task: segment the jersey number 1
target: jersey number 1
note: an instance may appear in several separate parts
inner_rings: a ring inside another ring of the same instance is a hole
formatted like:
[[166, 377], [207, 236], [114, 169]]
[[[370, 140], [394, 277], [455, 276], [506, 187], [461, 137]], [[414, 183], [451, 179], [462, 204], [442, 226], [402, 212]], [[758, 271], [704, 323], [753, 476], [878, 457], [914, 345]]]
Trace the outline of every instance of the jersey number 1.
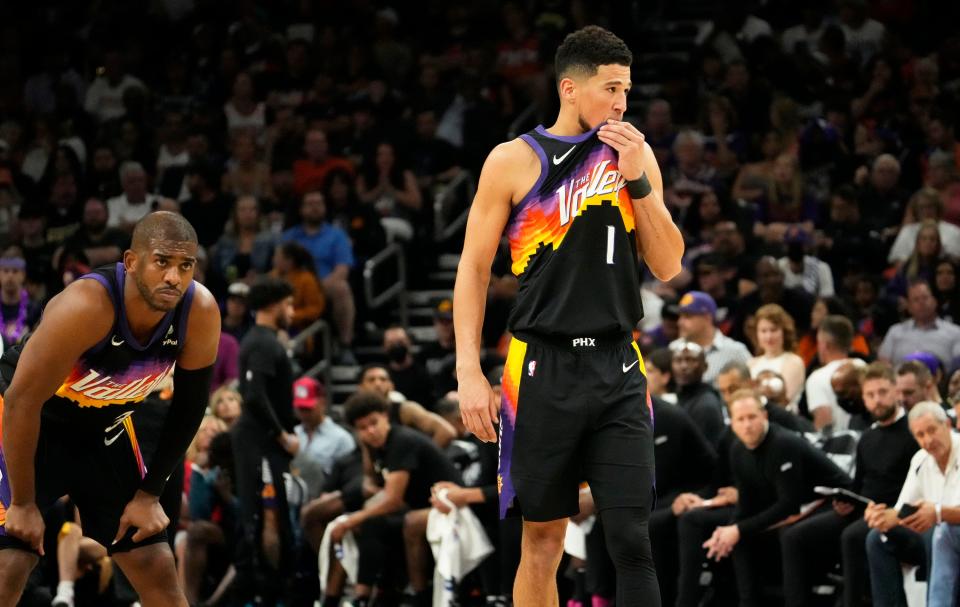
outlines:
[[614, 246], [615, 230], [613, 225], [607, 225], [607, 238], [606, 259], [606, 263], [610, 265], [614, 264], [613, 258]]

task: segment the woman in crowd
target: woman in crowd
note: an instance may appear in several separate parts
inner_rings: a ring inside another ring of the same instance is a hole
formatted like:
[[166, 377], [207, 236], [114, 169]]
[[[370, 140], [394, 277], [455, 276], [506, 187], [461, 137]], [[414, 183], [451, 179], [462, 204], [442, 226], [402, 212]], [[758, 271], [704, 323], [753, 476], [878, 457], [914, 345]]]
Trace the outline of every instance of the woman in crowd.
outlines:
[[767, 304], [758, 309], [755, 316], [756, 337], [755, 339], [757, 355], [748, 361], [752, 376], [756, 378], [761, 371], [772, 370], [784, 378], [786, 396], [789, 405], [794, 406], [798, 403], [803, 389], [806, 373], [802, 358], [793, 352], [796, 342], [796, 332], [794, 320], [782, 307], [776, 304]]

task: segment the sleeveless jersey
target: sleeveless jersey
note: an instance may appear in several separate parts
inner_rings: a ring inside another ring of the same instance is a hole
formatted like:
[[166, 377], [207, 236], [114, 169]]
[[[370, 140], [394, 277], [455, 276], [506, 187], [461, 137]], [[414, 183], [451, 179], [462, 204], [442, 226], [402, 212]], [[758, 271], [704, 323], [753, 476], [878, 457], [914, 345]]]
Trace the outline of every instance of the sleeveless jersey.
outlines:
[[643, 314], [640, 296], [640, 272], [632, 203], [618, 168], [618, 153], [600, 140], [595, 129], [579, 136], [567, 137], [551, 135], [542, 125], [520, 137], [538, 154], [541, 167], [540, 177], [523, 199], [513, 208], [506, 227], [511, 251], [512, 270], [520, 282], [517, 300], [508, 322], [510, 332], [524, 331], [571, 337], [631, 332]]
[[97, 344], [82, 355], [56, 392], [44, 405], [43, 412], [45, 417], [63, 421], [120, 423], [132, 414], [133, 408], [172, 374], [175, 363], [185, 343], [188, 316], [194, 293], [195, 284], [191, 283], [177, 306], [165, 315], [148, 341], [142, 344], [133, 336], [128, 324], [123, 295], [126, 270], [121, 262], [97, 269], [79, 278], [99, 281], [106, 290], [113, 304], [111, 310], [104, 310], [103, 314], [112, 314], [114, 319], [112, 330]]

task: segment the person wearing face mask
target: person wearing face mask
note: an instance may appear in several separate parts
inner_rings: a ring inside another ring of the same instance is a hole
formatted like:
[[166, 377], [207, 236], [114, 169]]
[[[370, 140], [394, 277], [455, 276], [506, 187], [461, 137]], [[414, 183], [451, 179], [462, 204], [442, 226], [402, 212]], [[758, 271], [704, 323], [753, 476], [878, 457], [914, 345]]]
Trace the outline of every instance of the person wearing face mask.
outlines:
[[387, 358], [390, 376], [396, 389], [408, 399], [429, 407], [438, 399], [431, 379], [424, 365], [414, 358], [412, 351], [412, 342], [406, 330], [402, 326], [394, 325], [385, 330], [383, 337], [383, 348]]

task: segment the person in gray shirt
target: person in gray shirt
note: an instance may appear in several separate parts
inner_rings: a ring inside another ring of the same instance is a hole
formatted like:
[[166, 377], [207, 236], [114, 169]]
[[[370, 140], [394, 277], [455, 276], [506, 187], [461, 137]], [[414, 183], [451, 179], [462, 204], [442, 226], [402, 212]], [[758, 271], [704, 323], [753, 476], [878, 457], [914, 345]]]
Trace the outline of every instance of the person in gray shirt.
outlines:
[[878, 358], [898, 365], [908, 355], [917, 351], [928, 352], [937, 356], [944, 368], [950, 368], [954, 359], [960, 356], [960, 326], [937, 317], [937, 302], [927, 281], [922, 279], [916, 279], [909, 284], [907, 302], [911, 319], [892, 325], [881, 344]]

